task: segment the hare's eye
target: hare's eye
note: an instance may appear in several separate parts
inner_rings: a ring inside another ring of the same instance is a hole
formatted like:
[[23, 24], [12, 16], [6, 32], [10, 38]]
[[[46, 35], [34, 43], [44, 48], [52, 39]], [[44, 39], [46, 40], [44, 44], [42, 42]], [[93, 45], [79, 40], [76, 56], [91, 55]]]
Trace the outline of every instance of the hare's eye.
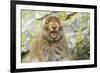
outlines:
[[63, 28], [64, 27], [60, 27], [59, 30], [62, 30]]
[[44, 27], [44, 30], [48, 30], [48, 27]]

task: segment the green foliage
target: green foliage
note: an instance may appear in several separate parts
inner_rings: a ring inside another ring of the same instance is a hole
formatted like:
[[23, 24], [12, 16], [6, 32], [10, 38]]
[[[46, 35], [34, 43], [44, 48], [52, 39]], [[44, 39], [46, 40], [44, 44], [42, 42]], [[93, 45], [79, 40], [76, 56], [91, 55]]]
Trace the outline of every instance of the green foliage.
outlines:
[[[86, 15], [82, 17], [82, 20], [80, 28], [78, 32], [79, 33], [76, 40], [77, 40], [76, 43], [76, 47], [77, 51], [76, 54], [75, 59], [89, 59], [90, 57], [90, 39], [87, 39], [87, 36], [85, 36], [83, 31], [84, 31], [85, 24], [89, 18], [89, 17], [90, 16]], [[90, 27], [88, 27], [88, 30], [91, 30], [90, 29]], [[90, 25], [89, 23], [88, 25]], [[89, 32], [91, 31], [89, 31], [87, 31]]]

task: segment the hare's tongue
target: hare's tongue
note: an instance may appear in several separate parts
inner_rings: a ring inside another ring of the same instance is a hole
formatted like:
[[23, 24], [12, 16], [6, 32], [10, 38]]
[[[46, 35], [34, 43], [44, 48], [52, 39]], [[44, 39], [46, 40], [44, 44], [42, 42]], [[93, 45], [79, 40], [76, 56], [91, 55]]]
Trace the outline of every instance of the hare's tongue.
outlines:
[[51, 32], [51, 36], [52, 38], [56, 38], [58, 34], [56, 33], [58, 32]]

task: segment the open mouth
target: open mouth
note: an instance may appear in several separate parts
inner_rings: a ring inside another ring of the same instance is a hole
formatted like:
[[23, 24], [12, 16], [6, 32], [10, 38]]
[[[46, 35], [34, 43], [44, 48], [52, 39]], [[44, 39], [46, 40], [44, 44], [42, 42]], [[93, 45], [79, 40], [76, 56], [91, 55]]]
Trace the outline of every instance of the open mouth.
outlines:
[[50, 35], [52, 38], [56, 38], [58, 35], [57, 31], [52, 31], [51, 33], [50, 31]]

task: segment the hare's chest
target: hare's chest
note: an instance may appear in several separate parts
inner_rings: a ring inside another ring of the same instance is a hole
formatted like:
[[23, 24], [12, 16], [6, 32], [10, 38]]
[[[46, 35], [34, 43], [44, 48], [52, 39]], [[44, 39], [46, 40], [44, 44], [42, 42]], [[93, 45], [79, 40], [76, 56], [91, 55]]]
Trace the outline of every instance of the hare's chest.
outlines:
[[65, 56], [65, 51], [63, 49], [55, 47], [51, 48], [44, 50], [46, 51], [45, 56], [46, 54], [46, 61], [59, 61], [63, 60], [63, 59]]

